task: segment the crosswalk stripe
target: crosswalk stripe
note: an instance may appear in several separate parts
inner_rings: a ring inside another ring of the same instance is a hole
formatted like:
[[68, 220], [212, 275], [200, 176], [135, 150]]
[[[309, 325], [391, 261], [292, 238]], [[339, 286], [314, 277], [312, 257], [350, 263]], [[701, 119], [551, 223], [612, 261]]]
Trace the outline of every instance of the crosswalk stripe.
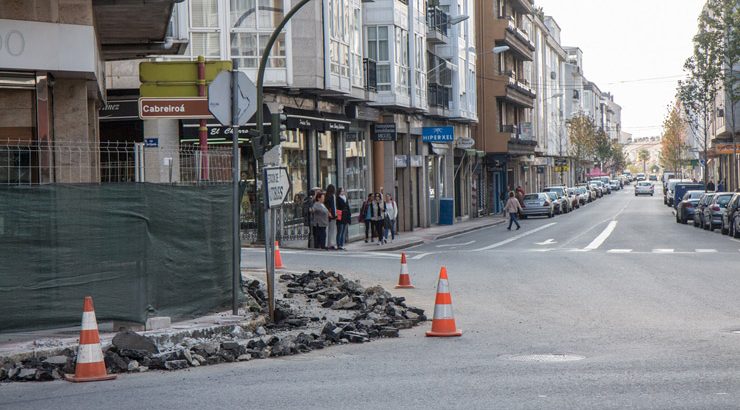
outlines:
[[673, 253], [674, 251], [674, 249], [664, 249], [661, 248], [657, 249], [653, 249], [652, 252], [655, 253]]
[[700, 253], [716, 253], [719, 252], [715, 249], [695, 249], [695, 252]]

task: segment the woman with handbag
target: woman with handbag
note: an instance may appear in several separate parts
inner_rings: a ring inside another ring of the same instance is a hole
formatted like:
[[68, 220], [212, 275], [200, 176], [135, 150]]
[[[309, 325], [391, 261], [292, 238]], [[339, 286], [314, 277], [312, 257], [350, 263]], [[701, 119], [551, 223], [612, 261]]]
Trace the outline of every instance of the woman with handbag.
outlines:
[[396, 202], [392, 198], [391, 194], [386, 193], [385, 196], [384, 208], [385, 212], [384, 219], [384, 223], [383, 242], [387, 244], [388, 234], [389, 232], [391, 235], [391, 242], [395, 239], [396, 231], [396, 221], [398, 214], [398, 207]]
[[378, 245], [381, 245], [383, 242], [383, 228], [385, 212], [384, 202], [382, 200], [382, 196], [380, 193], [376, 193], [373, 201], [371, 205], [371, 219], [373, 227], [373, 236], [378, 238]]

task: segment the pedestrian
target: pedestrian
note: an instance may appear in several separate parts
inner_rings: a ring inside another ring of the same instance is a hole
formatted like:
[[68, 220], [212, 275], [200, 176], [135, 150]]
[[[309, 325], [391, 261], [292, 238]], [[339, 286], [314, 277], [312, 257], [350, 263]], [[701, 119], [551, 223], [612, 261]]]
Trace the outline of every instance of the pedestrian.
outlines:
[[337, 227], [336, 214], [337, 209], [336, 204], [336, 187], [332, 184], [328, 184], [326, 191], [325, 205], [329, 211], [329, 222], [327, 230], [327, 240], [326, 247], [330, 250], [335, 250], [336, 248]]
[[717, 185], [717, 191], [720, 192], [724, 192], [725, 188], [724, 180], [719, 180], [718, 184]]
[[502, 191], [499, 196], [501, 211], [503, 216], [505, 216], [506, 212], [504, 208], [506, 201], [507, 201], [509, 192], [512, 190], [510, 185], [508, 185], [505, 191]]
[[351, 210], [344, 189], [340, 187], [337, 190], [337, 203], [336, 201], [337, 209], [337, 249], [341, 250], [345, 250], [344, 246], [346, 242], [349, 226], [351, 222]]
[[715, 191], [715, 185], [713, 181], [713, 180], [710, 179], [709, 182], [706, 187], [708, 192], [709, 190], [710, 192]]
[[522, 209], [522, 208], [519, 202], [515, 197], [514, 192], [509, 192], [509, 198], [506, 204], [505, 209], [509, 214], [509, 224], [507, 230], [511, 230], [512, 224], [516, 224], [518, 230], [520, 229], [520, 225], [517, 220], [517, 215]]
[[520, 186], [517, 186], [515, 192], [516, 199], [519, 201], [520, 207], [523, 206], [523, 198], [525, 195], [524, 189]]
[[396, 221], [398, 214], [398, 208], [397, 204], [393, 199], [391, 194], [386, 193], [385, 196], [384, 208], [385, 212], [384, 219], [384, 223], [383, 242], [387, 244], [388, 234], [389, 232], [391, 235], [391, 243], [395, 239], [396, 231]]
[[374, 199], [371, 205], [371, 219], [373, 227], [373, 236], [378, 239], [378, 245], [382, 245], [383, 230], [384, 218], [385, 214], [384, 209], [385, 209], [384, 204], [382, 200], [382, 196], [379, 192], [374, 194]]
[[316, 187], [309, 190], [302, 203], [302, 213], [304, 225], [308, 227], [309, 229], [308, 248], [321, 248], [314, 242], [315, 232], [314, 234], [315, 225], [312, 219], [312, 207], [317, 193], [320, 192], [320, 188]]
[[316, 248], [327, 249], [326, 244], [326, 232], [329, 221], [329, 211], [325, 205], [325, 194], [320, 191], [316, 195], [311, 209], [312, 219], [314, 226], [314, 244]]
[[364, 223], [365, 227], [365, 243], [368, 243], [368, 237], [370, 237], [371, 242], [374, 241], [373, 236], [372, 213], [372, 205], [374, 194], [370, 193], [367, 198], [363, 203], [361, 207], [359, 217], [358, 216], [359, 221]]

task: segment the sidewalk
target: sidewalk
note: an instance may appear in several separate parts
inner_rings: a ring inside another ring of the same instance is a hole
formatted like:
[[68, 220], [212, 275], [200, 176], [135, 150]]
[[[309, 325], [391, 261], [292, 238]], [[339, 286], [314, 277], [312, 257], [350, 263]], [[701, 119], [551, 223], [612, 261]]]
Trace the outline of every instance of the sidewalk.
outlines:
[[[471, 219], [451, 225], [437, 225], [427, 228], [417, 228], [410, 232], [402, 232], [396, 235], [396, 239], [392, 242], [378, 246], [377, 242], [371, 243], [365, 243], [363, 239], [356, 240], [345, 245], [346, 250], [351, 251], [366, 251], [370, 252], [375, 251], [392, 251], [404, 249], [438, 240], [504, 223], [506, 219], [500, 215], [496, 215]], [[285, 241], [281, 244], [281, 248], [286, 249], [307, 249], [307, 240], [301, 240], [299, 241]]]

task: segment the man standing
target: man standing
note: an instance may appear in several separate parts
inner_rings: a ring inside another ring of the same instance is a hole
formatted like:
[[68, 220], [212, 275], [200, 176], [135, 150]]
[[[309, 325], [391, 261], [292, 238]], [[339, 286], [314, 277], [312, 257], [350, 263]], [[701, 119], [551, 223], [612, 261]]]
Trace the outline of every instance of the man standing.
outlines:
[[520, 225], [517, 220], [518, 212], [522, 209], [520, 204], [518, 200], [514, 196], [514, 192], [509, 192], [509, 198], [506, 204], [505, 209], [509, 214], [509, 224], [507, 230], [511, 230], [512, 224], [516, 224], [518, 230], [520, 229]]
[[715, 185], [713, 181], [714, 180], [709, 180], [709, 181], [706, 188], [707, 188], [707, 191], [711, 192], [715, 191]]

